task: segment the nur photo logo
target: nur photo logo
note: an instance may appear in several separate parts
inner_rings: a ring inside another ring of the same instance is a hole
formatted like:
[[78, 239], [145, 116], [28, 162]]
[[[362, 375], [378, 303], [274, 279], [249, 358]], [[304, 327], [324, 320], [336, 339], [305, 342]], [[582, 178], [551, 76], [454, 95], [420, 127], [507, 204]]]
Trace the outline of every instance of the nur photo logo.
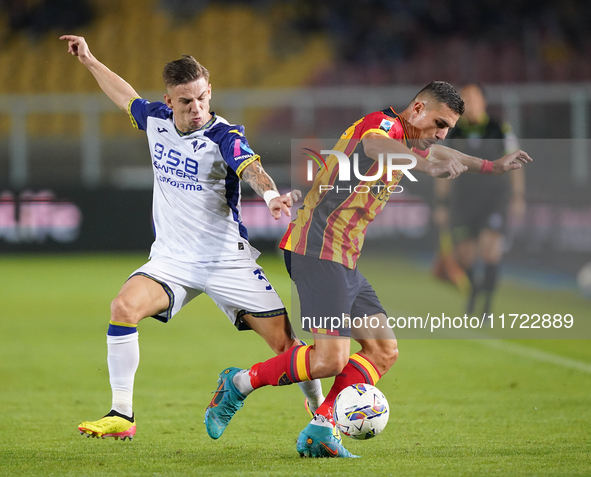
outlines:
[[[303, 148], [303, 155], [308, 156], [306, 181], [314, 182], [315, 172], [314, 164], [320, 169], [329, 170], [329, 166], [323, 156], [334, 156], [338, 162], [338, 182], [351, 182], [351, 169], [355, 178], [361, 182], [371, 182], [380, 180], [386, 173], [386, 183], [392, 182], [393, 174], [401, 171], [412, 183], [417, 181], [410, 171], [417, 163], [417, 159], [412, 154], [404, 153], [380, 153], [376, 162], [378, 166], [377, 171], [372, 175], [362, 174], [359, 169], [359, 153], [352, 154], [353, 164], [352, 168], [350, 157], [342, 151], [334, 150], [322, 150], [318, 153], [308, 148]], [[322, 184], [318, 187], [320, 192], [335, 189], [338, 193], [342, 190], [352, 192], [351, 186], [345, 187], [329, 184]], [[370, 191], [372, 187], [385, 188], [385, 184], [381, 181], [381, 185], [358, 184], [353, 188], [355, 192], [366, 193]], [[388, 191], [392, 193], [399, 193], [404, 189], [398, 185], [387, 186]], [[408, 161], [408, 163], [399, 164], [401, 160]]]

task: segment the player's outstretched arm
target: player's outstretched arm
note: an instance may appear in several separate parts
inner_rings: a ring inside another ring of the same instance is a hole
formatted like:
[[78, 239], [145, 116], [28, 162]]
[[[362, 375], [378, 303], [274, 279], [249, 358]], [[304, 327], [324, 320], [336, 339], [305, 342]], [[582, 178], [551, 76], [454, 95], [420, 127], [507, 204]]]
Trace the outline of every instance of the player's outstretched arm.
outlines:
[[[424, 158], [414, 152], [399, 141], [377, 133], [368, 133], [362, 140], [365, 154], [369, 157], [377, 161], [381, 153], [385, 156], [390, 153], [410, 154], [414, 156], [417, 161], [416, 165], [412, 170], [424, 173], [433, 177], [446, 178], [453, 179], [468, 169], [457, 158], [451, 155], [443, 160], [431, 161]], [[393, 160], [393, 164], [397, 163], [403, 165], [408, 163], [408, 159]]]
[[459, 151], [440, 145], [433, 145], [431, 148], [432, 155], [436, 160], [441, 161], [453, 156], [460, 162], [467, 167], [467, 172], [476, 173], [487, 173], [495, 175], [501, 175], [509, 171], [519, 169], [525, 164], [529, 163], [533, 160], [525, 151], [519, 150], [506, 155], [499, 159], [492, 162], [490, 169], [485, 167], [483, 172], [483, 164], [486, 160], [464, 154]]
[[280, 195], [272, 178], [268, 175], [259, 161], [255, 161], [246, 167], [242, 173], [241, 178], [249, 184], [258, 195], [264, 198], [272, 216], [276, 220], [280, 219], [282, 211], [287, 217], [291, 217], [290, 208], [301, 196], [301, 192], [296, 190], [284, 195]]
[[95, 78], [101, 88], [114, 103], [121, 109], [126, 111], [130, 100], [138, 95], [134, 89], [124, 80], [105, 66], [92, 55], [84, 38], [79, 36], [71, 35], [62, 35], [59, 40], [68, 41], [68, 52], [74, 56], [78, 57], [79, 61], [88, 68]]

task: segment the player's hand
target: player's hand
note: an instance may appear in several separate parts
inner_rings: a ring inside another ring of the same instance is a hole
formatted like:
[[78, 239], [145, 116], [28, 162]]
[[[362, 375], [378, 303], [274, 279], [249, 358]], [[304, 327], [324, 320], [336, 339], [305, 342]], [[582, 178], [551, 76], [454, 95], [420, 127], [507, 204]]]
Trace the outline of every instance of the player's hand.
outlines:
[[295, 189], [289, 193], [273, 198], [269, 203], [268, 207], [270, 211], [272, 216], [275, 220], [279, 220], [281, 217], [281, 212], [283, 212], [287, 217], [291, 217], [290, 207], [301, 198], [302, 194], [299, 190]]
[[60, 40], [68, 41], [68, 52], [74, 56], [78, 57], [83, 64], [86, 60], [93, 58], [91, 54], [85, 39], [83, 37], [72, 35], [64, 35], [60, 37]]
[[533, 161], [533, 159], [524, 151], [518, 150], [499, 159], [493, 162], [493, 167], [492, 174], [497, 175], [501, 175], [509, 171], [521, 168], [523, 165]]
[[468, 167], [462, 164], [458, 159], [453, 157], [448, 158], [440, 161], [434, 162], [431, 166], [429, 174], [433, 177], [453, 179], [457, 177], [462, 173], [468, 170]]
[[292, 200], [292, 205], [299, 201], [299, 200], [302, 196], [302, 192], [300, 190], [296, 189], [295, 189], [290, 192], [290, 193]]

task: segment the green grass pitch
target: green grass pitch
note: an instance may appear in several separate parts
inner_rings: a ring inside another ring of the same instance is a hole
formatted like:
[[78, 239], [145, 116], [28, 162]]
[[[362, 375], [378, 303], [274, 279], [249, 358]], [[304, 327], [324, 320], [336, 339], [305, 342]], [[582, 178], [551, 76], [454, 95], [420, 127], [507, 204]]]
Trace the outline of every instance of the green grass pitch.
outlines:
[[[449, 339], [399, 340], [400, 359], [378, 385], [390, 400], [390, 423], [379, 437], [363, 443], [345, 439], [346, 447], [362, 459], [301, 459], [295, 451], [295, 438], [308, 421], [299, 387], [265, 388], [251, 395], [219, 441], [208, 438], [202, 420], [219, 372], [228, 365], [245, 366], [271, 356], [265, 344], [253, 332], [237, 332], [208, 297], [199, 297], [167, 324], [145, 319], [140, 326], [141, 364], [136, 378], [134, 405], [139, 429], [133, 442], [82, 438], [75, 427], [82, 420], [98, 418], [109, 410], [110, 401], [105, 342], [110, 302], [128, 275], [146, 260], [144, 255], [0, 256], [0, 475], [76, 476], [81, 475], [280, 475], [291, 476], [324, 475], [453, 475], [591, 475], [591, 348], [588, 340], [526, 340], [516, 341]], [[440, 310], [452, 313], [461, 311], [463, 299], [444, 284], [433, 281], [428, 272], [400, 259], [376, 266], [360, 262], [388, 311], [422, 313]], [[504, 280], [497, 299], [497, 309], [523, 313], [559, 310], [589, 321], [590, 303], [566, 291], [538, 290]], [[289, 303], [291, 285], [278, 257], [268, 253], [259, 261], [283, 299]], [[322, 383], [326, 393], [331, 381]]]

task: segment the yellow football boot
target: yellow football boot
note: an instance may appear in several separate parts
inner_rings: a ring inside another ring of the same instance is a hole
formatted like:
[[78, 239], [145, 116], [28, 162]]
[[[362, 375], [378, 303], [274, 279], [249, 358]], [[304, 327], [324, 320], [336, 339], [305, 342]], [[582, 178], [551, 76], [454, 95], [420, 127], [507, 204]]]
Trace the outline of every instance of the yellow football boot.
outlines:
[[86, 437], [100, 437], [104, 439], [106, 437], [114, 437], [116, 440], [120, 438], [124, 441], [127, 437], [131, 441], [136, 432], [136, 428], [134, 416], [130, 418], [113, 410], [104, 417], [96, 421], [83, 421], [78, 427], [81, 435], [86, 435]]

